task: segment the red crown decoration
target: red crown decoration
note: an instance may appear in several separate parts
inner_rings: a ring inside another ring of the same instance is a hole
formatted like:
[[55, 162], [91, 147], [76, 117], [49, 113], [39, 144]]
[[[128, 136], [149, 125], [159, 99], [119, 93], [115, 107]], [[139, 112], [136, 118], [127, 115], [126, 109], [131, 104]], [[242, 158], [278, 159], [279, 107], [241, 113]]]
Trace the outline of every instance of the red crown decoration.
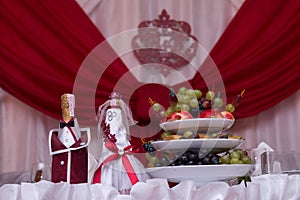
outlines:
[[191, 29], [190, 25], [186, 22], [182, 21], [178, 21], [171, 19], [165, 8], [159, 16], [159, 19], [155, 19], [151, 21], [144, 21], [139, 24], [138, 28], [138, 34], [133, 38], [132, 42], [132, 46], [134, 50], [134, 54], [140, 63], [143, 64], [155, 63], [165, 65], [172, 68], [176, 68], [181, 67], [186, 65], [195, 57], [198, 46], [196, 37], [191, 34]]

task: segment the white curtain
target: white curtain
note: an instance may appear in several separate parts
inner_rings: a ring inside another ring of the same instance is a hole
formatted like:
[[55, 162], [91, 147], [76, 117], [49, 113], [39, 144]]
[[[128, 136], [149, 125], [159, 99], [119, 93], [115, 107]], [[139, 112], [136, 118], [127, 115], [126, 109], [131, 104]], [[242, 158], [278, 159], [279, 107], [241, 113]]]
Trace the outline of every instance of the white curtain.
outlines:
[[[194, 66], [198, 67], [213, 47], [243, 2], [243, 0], [226, 1], [212, 0], [209, 1], [205, 0], [163, 0], [126, 0], [122, 1], [94, 0], [79, 0], [78, 3], [82, 5], [87, 14], [104, 36], [108, 39], [108, 43], [112, 46], [137, 80], [143, 83], [168, 83], [168, 85], [175, 85], [193, 77], [196, 73]], [[142, 67], [132, 52], [132, 46], [131, 42], [134, 36], [138, 33], [137, 30], [139, 24], [144, 21], [157, 19], [165, 8], [171, 20], [184, 21], [190, 24], [191, 28], [191, 34], [197, 38], [199, 46], [195, 57], [190, 64], [182, 68], [172, 70], [168, 77], [160, 73], [160, 68], [156, 68], [152, 65], [147, 67]]]
[[276, 151], [281, 152], [300, 152], [299, 144], [300, 138], [299, 129], [300, 131], [300, 90], [299, 90], [291, 96], [275, 106], [255, 116], [243, 119], [237, 120], [232, 130], [233, 133], [240, 135], [246, 139], [242, 146], [244, 148], [254, 148], [258, 146], [261, 142], [267, 143], [270, 147]]
[[50, 129], [58, 126], [55, 120], [43, 114], [23, 103], [14, 97], [1, 90], [0, 106], [1, 116], [0, 148], [1, 150], [0, 173], [7, 172], [17, 172], [30, 170], [33, 163], [38, 162], [50, 163], [50, 159], [48, 147], [48, 132]]
[[[163, 1], [155, 0], [137, 0], [115, 1], [104, 0], [100, 1], [78, 0], [78, 2], [87, 13], [105, 37], [110, 37], [123, 31], [136, 28], [139, 23], [144, 20], [151, 20], [157, 18], [163, 9], [166, 9], [173, 19], [187, 21], [192, 26], [192, 34], [196, 36], [203, 46], [210, 51], [226, 27], [229, 22], [238, 10], [243, 1], [195, 0], [167, 0]], [[58, 125], [56, 120], [41, 113], [30, 107], [8, 94], [1, 90], [0, 93], [0, 121], [1, 125], [0, 132], [0, 173], [20, 171], [28, 171], [34, 162], [50, 162], [50, 158], [48, 150], [48, 131]], [[300, 129], [300, 92], [298, 91], [293, 95], [274, 107], [255, 116], [243, 119], [237, 120], [231, 131], [235, 134], [242, 136], [246, 139], [242, 146], [245, 148], [253, 148], [263, 141], [270, 145], [274, 149], [280, 151], [299, 151], [299, 147], [300, 136], [298, 133]], [[99, 154], [99, 147], [97, 142], [93, 141], [94, 148], [90, 149], [93, 154]]]

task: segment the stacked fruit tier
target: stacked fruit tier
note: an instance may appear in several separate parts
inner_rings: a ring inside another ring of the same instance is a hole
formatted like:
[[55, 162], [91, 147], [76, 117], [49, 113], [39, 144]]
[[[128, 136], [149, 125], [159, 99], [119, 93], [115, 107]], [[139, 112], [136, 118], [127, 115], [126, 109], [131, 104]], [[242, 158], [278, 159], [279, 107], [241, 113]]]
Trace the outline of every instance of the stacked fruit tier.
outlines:
[[237, 148], [245, 139], [225, 132], [233, 125], [235, 120], [232, 113], [237, 105], [237, 103], [227, 104], [223, 111], [223, 101], [220, 97], [214, 98], [214, 92], [208, 91], [204, 99], [200, 90], [196, 90], [180, 88], [177, 95], [170, 89], [170, 107], [164, 111], [159, 103], [153, 103], [153, 109], [162, 116], [165, 116], [160, 126], [164, 131], [159, 139], [155, 141], [151, 141], [151, 147], [146, 154], [146, 157], [149, 162], [146, 170], [152, 177], [159, 178], [165, 178], [173, 182], [179, 182], [183, 180], [193, 180], [198, 183], [204, 183], [229, 179], [246, 175], [251, 168], [251, 158], [245, 150]]
[[146, 153], [146, 157], [149, 162], [146, 171], [154, 178], [165, 178], [172, 182], [179, 182], [185, 180], [194, 180], [199, 186], [214, 181], [220, 181], [245, 176], [251, 168], [251, 159], [247, 151], [237, 148], [243, 141], [243, 138], [229, 138], [234, 136], [222, 134], [219, 138], [203, 138], [185, 139], [181, 134], [181, 139], [163, 140], [152, 141], [151, 144], [155, 151], [149, 152]]

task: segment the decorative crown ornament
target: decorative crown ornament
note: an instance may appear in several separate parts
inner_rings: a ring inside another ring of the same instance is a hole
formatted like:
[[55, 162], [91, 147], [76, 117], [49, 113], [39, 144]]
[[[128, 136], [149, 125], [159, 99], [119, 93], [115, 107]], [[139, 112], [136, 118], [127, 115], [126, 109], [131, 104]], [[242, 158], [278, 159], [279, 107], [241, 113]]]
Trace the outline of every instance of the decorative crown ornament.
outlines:
[[[196, 36], [191, 35], [191, 29], [190, 25], [186, 22], [182, 21], [178, 21], [171, 19], [166, 10], [164, 9], [157, 19], [149, 21], [144, 21], [139, 24], [138, 28], [138, 34], [133, 38], [132, 42], [132, 46], [134, 54], [138, 60], [141, 64], [145, 64], [154, 63], [169, 66], [167, 67], [175, 68], [182, 67], [188, 64], [195, 56], [198, 48]], [[170, 72], [163, 70], [164, 75], [166, 75]]]

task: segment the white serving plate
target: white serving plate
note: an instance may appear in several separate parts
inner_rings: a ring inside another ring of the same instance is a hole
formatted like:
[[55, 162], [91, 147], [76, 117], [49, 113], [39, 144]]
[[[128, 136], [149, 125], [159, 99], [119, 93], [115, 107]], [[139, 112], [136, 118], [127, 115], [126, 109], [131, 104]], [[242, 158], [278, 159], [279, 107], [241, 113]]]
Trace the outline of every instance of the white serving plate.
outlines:
[[225, 139], [220, 138], [216, 139], [212, 139], [208, 138], [210, 139], [189, 139], [169, 140], [155, 141], [151, 142], [154, 148], [159, 151], [168, 150], [182, 150], [191, 148], [196, 149], [200, 149], [213, 151], [215, 153], [223, 152], [238, 147], [243, 141], [244, 140], [236, 139]]
[[177, 166], [159, 167], [147, 168], [145, 169], [148, 174], [153, 178], [164, 178], [171, 182], [178, 183], [185, 180], [191, 180], [196, 182], [199, 187], [209, 182], [222, 181], [230, 179], [247, 175], [247, 174], [252, 167], [252, 165], [246, 164], [223, 164], [221, 165], [199, 165]]
[[196, 132], [194, 131], [205, 133], [210, 133], [222, 131], [228, 129], [234, 124], [234, 120], [223, 118], [192, 118], [194, 119], [174, 120], [176, 121], [165, 122], [160, 124], [161, 128], [166, 131], [182, 133], [186, 131], [191, 131]]

